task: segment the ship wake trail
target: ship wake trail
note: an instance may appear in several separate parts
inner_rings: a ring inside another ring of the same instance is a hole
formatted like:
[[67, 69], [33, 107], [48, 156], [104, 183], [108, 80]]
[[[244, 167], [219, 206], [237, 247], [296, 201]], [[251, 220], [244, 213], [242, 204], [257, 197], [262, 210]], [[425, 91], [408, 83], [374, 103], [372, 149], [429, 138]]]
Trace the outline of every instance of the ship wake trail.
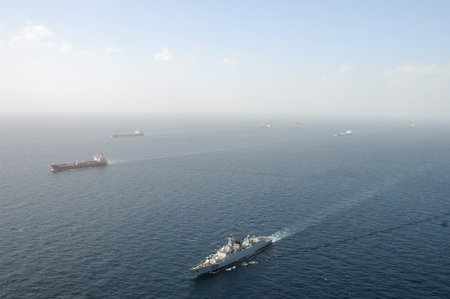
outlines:
[[400, 179], [390, 178], [384, 182], [383, 187], [376, 186], [372, 188], [367, 188], [363, 191], [357, 194], [352, 197], [348, 197], [342, 200], [323, 208], [320, 212], [303, 219], [298, 222], [292, 224], [292, 226], [281, 230], [276, 232], [270, 236], [273, 240], [274, 243], [283, 239], [294, 235], [311, 227], [319, 224], [325, 219], [329, 217], [346, 211], [356, 205], [373, 198], [379, 193], [396, 183]]
[[271, 235], [270, 238], [272, 238], [274, 243], [284, 238], [292, 235], [296, 233], [297, 232], [289, 228], [287, 228], [282, 230], [281, 230]]
[[270, 236], [273, 240], [273, 244], [274, 243], [283, 239], [290, 236], [294, 235], [299, 232], [303, 231], [312, 226], [319, 223], [327, 216], [331, 214], [330, 212], [323, 212], [321, 213], [316, 215], [299, 223], [293, 225], [292, 227], [283, 229], [277, 232], [276, 232]]

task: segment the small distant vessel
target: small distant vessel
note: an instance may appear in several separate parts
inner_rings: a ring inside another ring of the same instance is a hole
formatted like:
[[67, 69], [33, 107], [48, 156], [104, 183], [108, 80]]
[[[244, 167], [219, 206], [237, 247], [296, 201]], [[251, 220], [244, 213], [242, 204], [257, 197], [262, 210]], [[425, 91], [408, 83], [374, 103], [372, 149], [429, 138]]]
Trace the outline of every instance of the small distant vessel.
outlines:
[[295, 122], [295, 125], [303, 125], [304, 123], [304, 121], [298, 121], [300, 122]]
[[411, 124], [406, 127], [408, 128], [413, 128], [417, 126], [415, 124]]
[[128, 133], [124, 133], [116, 134], [111, 135], [111, 137], [129, 137], [138, 136], [142, 136], [145, 134], [140, 130], [136, 130], [136, 131]]
[[93, 156], [93, 160], [91, 161], [78, 161], [73, 163], [59, 164], [51, 164], [52, 171], [57, 171], [81, 168], [99, 166], [107, 165], [107, 160], [105, 156], [101, 153], [100, 154]]
[[352, 135], [352, 131], [350, 130], [345, 131], [347, 132], [339, 133], [335, 134], [335, 136], [339, 136]]
[[271, 128], [271, 125], [269, 124], [266, 125], [261, 127], [262, 128]]
[[235, 240], [231, 234], [228, 238], [228, 243], [222, 247], [215, 253], [210, 255], [202, 262], [191, 268], [190, 270], [193, 274], [200, 275], [214, 272], [240, 260], [248, 258], [272, 243], [272, 238], [264, 236], [247, 236], [242, 242]]

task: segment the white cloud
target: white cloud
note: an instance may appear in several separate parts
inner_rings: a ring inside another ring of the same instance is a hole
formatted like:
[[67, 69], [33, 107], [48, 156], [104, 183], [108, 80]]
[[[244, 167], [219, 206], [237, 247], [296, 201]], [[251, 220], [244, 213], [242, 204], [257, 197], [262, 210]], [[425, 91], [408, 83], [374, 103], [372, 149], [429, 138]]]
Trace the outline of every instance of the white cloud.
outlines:
[[72, 50], [73, 46], [69, 44], [65, 43], [63, 43], [59, 48], [60, 51], [64, 52], [68, 52]]
[[122, 51], [118, 48], [105, 47], [105, 49], [99, 52], [102, 52], [108, 54], [116, 54], [121, 52]]
[[165, 61], [167, 61], [172, 58], [173, 55], [171, 51], [165, 48], [164, 47], [161, 51], [154, 53], [154, 60]]
[[342, 64], [340, 68], [339, 69], [339, 73], [343, 75], [346, 75], [357, 72], [356, 71], [356, 67], [353, 66], [349, 64]]
[[389, 86], [410, 86], [419, 81], [429, 80], [436, 81], [441, 81], [450, 80], [450, 66], [440, 66], [433, 64], [407, 64], [403, 65], [398, 65], [393, 69], [386, 72], [381, 75], [387, 80]]
[[[0, 47], [7, 45], [11, 47], [39, 47], [52, 48], [57, 49], [62, 52], [69, 52], [73, 50], [73, 45], [66, 43], [61, 43], [57, 42], [58, 39], [55, 33], [45, 26], [43, 25], [36, 25], [27, 20], [27, 25], [21, 29], [18, 34], [7, 34], [11, 37], [7, 44], [0, 41]], [[116, 54], [121, 52], [120, 48], [114, 47], [105, 47], [105, 49], [97, 51], [99, 52], [109, 54]], [[81, 50], [76, 53], [82, 56], [87, 56], [91, 53]]]
[[45, 47], [52, 48], [56, 48], [57, 46], [57, 44], [51, 41], [49, 42], [45, 42], [44, 45]]
[[195, 56], [186, 56], [188, 57], [183, 57], [183, 60], [187, 62], [189, 62], [195, 60]]
[[78, 52], [77, 50], [77, 54], [81, 56], [88, 56], [89, 54], [89, 52], [83, 50], [79, 50]]
[[50, 41], [57, 39], [56, 34], [43, 25], [35, 25], [28, 21], [27, 22], [27, 26], [22, 28], [19, 34], [10, 34], [11, 38], [9, 42], [9, 46], [44, 46], [46, 47], [55, 45]]
[[232, 58], [228, 57], [224, 57], [221, 63], [225, 65], [227, 65], [233, 67], [237, 66], [238, 63]]

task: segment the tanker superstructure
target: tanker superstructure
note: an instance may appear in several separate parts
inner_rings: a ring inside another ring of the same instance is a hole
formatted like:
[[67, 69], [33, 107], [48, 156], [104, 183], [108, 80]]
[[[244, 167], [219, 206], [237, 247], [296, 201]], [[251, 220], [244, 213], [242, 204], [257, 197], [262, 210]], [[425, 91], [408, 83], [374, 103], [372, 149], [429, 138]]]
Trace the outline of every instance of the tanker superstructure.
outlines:
[[101, 166], [107, 165], [108, 162], [105, 156], [101, 153], [100, 154], [93, 156], [93, 160], [89, 161], [78, 161], [73, 163], [57, 164], [51, 164], [52, 171], [57, 171], [73, 169], [90, 167]]

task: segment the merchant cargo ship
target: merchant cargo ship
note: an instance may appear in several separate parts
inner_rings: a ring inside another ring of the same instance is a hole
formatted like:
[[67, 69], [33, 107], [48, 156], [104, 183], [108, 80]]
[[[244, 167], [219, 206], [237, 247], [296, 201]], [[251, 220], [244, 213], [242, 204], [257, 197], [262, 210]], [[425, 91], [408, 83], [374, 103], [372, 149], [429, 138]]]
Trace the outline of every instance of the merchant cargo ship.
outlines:
[[107, 165], [107, 160], [105, 156], [101, 153], [100, 154], [93, 156], [93, 160], [91, 161], [78, 161], [73, 163], [59, 164], [51, 164], [52, 171], [57, 171], [81, 168], [99, 166]]
[[131, 133], [127, 133], [115, 134], [111, 135], [111, 137], [127, 137], [138, 136], [142, 136], [145, 134], [140, 130], [136, 130], [136, 131]]

